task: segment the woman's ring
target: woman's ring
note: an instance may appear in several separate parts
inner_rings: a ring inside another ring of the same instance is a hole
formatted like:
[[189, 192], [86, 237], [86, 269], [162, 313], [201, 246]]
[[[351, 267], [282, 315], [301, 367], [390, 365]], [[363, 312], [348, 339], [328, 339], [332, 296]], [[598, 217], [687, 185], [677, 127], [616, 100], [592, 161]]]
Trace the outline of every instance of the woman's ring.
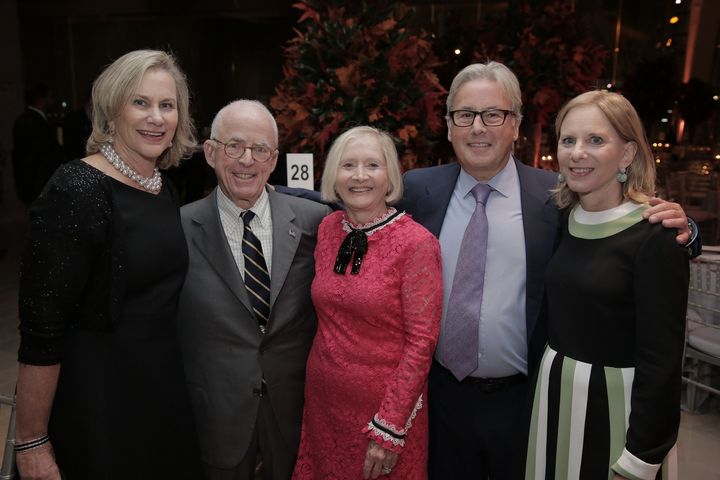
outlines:
[[383, 474], [390, 474], [392, 470], [392, 468], [385, 466], [383, 466], [381, 470]]

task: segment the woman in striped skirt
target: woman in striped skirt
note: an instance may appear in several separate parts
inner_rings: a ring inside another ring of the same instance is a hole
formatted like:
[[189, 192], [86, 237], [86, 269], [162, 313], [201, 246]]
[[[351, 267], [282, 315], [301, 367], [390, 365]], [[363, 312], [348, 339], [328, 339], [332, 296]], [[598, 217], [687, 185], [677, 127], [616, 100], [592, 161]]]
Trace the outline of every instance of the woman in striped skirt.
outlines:
[[545, 275], [549, 319], [549, 341], [538, 372], [532, 407], [525, 479], [602, 480], [671, 478], [676, 475], [675, 450], [680, 414], [679, 407], [688, 279], [688, 259], [686, 249], [676, 246], [674, 231], [650, 224], [643, 218], [647, 199], [654, 194], [654, 160], [636, 111], [624, 97], [615, 93], [592, 91], [574, 98], [558, 114], [556, 125], [560, 171], [555, 200], [564, 211], [560, 243]]

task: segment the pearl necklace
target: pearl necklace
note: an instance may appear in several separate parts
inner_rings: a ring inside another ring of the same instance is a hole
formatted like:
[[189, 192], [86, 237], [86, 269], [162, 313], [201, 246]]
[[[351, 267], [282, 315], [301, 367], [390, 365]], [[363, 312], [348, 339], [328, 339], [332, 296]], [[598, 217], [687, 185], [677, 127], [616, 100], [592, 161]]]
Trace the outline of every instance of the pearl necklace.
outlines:
[[110, 144], [105, 144], [100, 147], [101, 154], [121, 173], [138, 184], [144, 189], [152, 193], [156, 194], [161, 190], [162, 184], [162, 178], [158, 168], [154, 168], [153, 176], [149, 177], [142, 176], [124, 162], [112, 147]]

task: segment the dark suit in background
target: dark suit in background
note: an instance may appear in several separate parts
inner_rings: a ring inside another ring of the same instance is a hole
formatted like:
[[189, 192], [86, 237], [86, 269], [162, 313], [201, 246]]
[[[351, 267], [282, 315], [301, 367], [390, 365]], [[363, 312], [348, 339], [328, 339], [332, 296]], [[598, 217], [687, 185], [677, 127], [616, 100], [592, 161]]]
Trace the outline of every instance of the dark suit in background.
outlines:
[[64, 122], [63, 129], [63, 148], [66, 160], [69, 161], [76, 159], [86, 157], [86, 144], [92, 132], [92, 105], [89, 100], [85, 105], [67, 115]]
[[38, 196], [49, 179], [63, 160], [62, 150], [57, 140], [55, 130], [39, 110], [28, 107], [15, 121], [13, 129], [13, 141], [12, 158], [16, 191], [19, 198], [24, 204], [29, 205]]

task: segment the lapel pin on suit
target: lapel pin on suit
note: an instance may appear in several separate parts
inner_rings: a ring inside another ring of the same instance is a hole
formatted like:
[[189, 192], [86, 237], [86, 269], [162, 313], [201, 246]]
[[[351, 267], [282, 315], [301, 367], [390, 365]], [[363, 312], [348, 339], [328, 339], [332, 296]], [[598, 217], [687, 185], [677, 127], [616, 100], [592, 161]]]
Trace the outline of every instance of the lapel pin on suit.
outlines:
[[288, 232], [288, 233], [292, 238], [296, 238], [296, 235], [295, 230], [291, 229]]

